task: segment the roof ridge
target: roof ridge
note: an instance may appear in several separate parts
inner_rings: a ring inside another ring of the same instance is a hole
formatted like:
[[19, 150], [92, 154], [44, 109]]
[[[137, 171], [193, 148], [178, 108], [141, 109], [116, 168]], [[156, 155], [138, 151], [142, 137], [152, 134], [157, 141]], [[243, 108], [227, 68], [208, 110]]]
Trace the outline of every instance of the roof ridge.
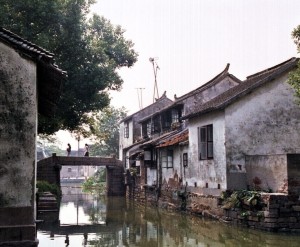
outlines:
[[[171, 101], [170, 104], [173, 104], [174, 102], [174, 101], [168, 98], [166, 94], [166, 91], [164, 91], [163, 95], [159, 98], [154, 101], [156, 102], [151, 103], [153, 104], [148, 105], [142, 109], [139, 109], [141, 110], [135, 112], [128, 116], [127, 116], [120, 121], [120, 123], [121, 123], [129, 119], [135, 115], [136, 114], [152, 106], [157, 103], [158, 103], [164, 99], [167, 99]], [[150, 115], [152, 115], [151, 113]]]
[[297, 60], [297, 58], [295, 57], [293, 57], [281, 63], [276, 65], [263, 70], [255, 73], [246, 77], [246, 80], [251, 79], [252, 79], [265, 73], [270, 72], [270, 71], [282, 66], [282, 65], [286, 64], [295, 60]]
[[[300, 59], [294, 57], [284, 62], [274, 66], [268, 69], [264, 70], [264, 73], [255, 73], [261, 75], [265, 75], [264, 77], [260, 78], [256, 76], [251, 77], [244, 81], [240, 84], [226, 91], [209, 101], [201, 105], [197, 110], [193, 110], [181, 118], [184, 119], [190, 118], [213, 110], [220, 109], [224, 108], [234, 100], [241, 97], [246, 94], [250, 91], [257, 88], [263, 84], [271, 80], [280, 75], [294, 66], [296, 66], [296, 62]], [[269, 72], [270, 74], [265, 73]]]
[[213, 85], [218, 82], [217, 79], [222, 78], [227, 75], [233, 77], [241, 82], [238, 78], [232, 75], [227, 71], [229, 71], [230, 63], [227, 63], [225, 69], [221, 71], [221, 72], [204, 84], [193, 90], [179, 97], [175, 97], [175, 100], [178, 101], [182, 100], [188, 97], [189, 97], [194, 94], [199, 93], [199, 91], [201, 91]]

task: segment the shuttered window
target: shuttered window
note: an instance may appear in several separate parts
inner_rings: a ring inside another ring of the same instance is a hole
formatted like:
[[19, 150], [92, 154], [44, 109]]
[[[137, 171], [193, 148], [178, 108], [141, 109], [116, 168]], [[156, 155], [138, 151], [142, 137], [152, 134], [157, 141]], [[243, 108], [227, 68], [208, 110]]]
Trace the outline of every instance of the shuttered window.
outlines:
[[213, 125], [206, 125], [208, 126], [203, 126], [198, 128], [198, 144], [199, 160], [202, 160], [213, 159]]

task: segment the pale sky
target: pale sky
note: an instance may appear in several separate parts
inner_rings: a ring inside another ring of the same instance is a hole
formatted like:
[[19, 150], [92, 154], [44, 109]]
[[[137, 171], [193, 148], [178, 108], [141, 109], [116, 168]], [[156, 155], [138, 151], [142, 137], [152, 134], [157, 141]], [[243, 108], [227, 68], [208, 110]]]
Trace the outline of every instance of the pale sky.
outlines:
[[139, 110], [137, 88], [146, 88], [142, 91], [143, 107], [153, 103], [154, 78], [152, 65], [149, 60], [150, 57], [158, 57], [157, 63], [160, 68], [157, 73], [159, 96], [166, 90], [169, 98], [173, 100], [174, 93], [180, 96], [196, 88], [210, 80], [224, 69], [227, 63], [231, 63], [229, 72], [242, 80], [247, 76], [282, 62], [294, 56], [298, 56], [296, 46], [291, 37], [292, 30], [300, 24], [300, 0], [294, 0], [161, 0], [97, 0], [96, 4], [92, 7], [92, 11], [107, 18], [115, 25], [119, 25], [126, 30], [124, 36], [135, 43], [134, 49], [139, 53], [138, 62], [130, 69], [126, 68], [121, 70], [120, 74], [124, 81], [122, 91], [112, 93], [112, 105], [118, 107], [125, 106], [130, 114]]
[[[227, 63], [231, 63], [229, 72], [242, 80], [247, 76], [282, 62], [294, 56], [298, 56], [296, 46], [293, 41], [291, 35], [292, 30], [300, 24], [300, 0], [97, 0], [96, 4], [92, 7], [92, 11], [110, 20], [112, 24], [119, 25], [126, 30], [124, 36], [135, 43], [134, 48], [139, 54], [138, 61], [131, 69], [125, 68], [119, 72], [124, 81], [122, 90], [111, 94], [111, 103], [116, 107], [125, 107], [130, 115], [139, 110], [137, 88], [146, 88], [142, 91], [143, 107], [153, 103], [154, 79], [152, 64], [148, 61], [150, 57], [158, 57], [157, 63], [160, 68], [157, 73], [157, 77], [159, 96], [165, 91], [170, 99], [174, 100], [174, 94], [180, 96], [193, 90], [213, 78], [225, 68]], [[73, 150], [77, 149], [78, 144], [74, 137], [66, 133], [59, 135], [64, 149], [69, 141]], [[86, 140], [79, 142], [82, 148]]]

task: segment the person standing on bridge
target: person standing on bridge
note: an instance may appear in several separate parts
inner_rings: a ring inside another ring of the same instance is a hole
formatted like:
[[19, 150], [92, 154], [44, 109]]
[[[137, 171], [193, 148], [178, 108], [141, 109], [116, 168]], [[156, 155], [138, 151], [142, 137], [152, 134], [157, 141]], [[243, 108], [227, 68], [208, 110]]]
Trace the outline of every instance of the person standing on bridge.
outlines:
[[67, 150], [67, 156], [70, 156], [71, 150], [71, 146], [68, 142], [67, 146], [68, 146], [66, 150]]
[[88, 157], [89, 155], [89, 145], [87, 144], [85, 144], [85, 151], [84, 156]]

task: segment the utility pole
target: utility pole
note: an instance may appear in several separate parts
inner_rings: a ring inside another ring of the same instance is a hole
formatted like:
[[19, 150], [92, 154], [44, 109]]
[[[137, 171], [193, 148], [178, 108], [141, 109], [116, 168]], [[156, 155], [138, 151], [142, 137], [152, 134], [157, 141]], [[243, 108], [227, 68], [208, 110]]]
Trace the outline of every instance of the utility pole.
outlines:
[[138, 96], [139, 105], [140, 111], [143, 107], [143, 103], [142, 94], [142, 90], [146, 88], [137, 88], [136, 87]]
[[155, 82], [154, 80], [154, 85], [153, 100], [153, 104], [155, 101], [155, 97], [156, 95], [158, 99], [159, 97], [157, 82], [157, 70], [160, 69], [156, 62], [155, 61], [159, 58], [151, 58], [150, 56], [149, 61], [152, 63], [154, 75]]

